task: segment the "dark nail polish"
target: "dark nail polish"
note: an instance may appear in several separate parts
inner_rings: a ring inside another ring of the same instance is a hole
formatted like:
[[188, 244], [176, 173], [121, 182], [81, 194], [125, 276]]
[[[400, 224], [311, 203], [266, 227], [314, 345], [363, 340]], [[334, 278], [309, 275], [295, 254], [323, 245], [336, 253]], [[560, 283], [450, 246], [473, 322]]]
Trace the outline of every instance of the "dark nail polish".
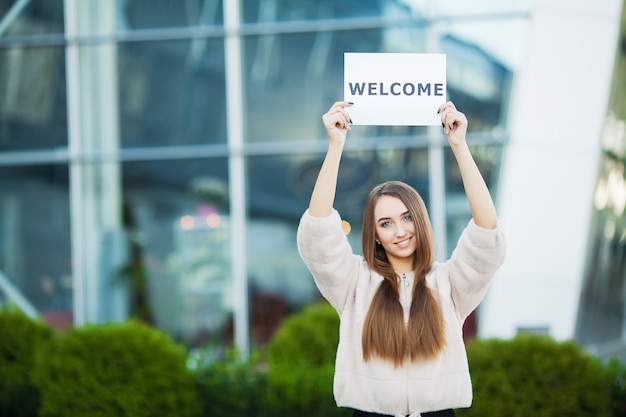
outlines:
[[445, 126], [444, 123], [442, 123], [442, 126], [445, 130]]
[[355, 103], [351, 102], [348, 102], [348, 104], [352, 105]]
[[442, 109], [438, 109], [437, 112], [437, 114], [439, 114], [441, 110]]
[[351, 119], [348, 121], [352, 124], [353, 123]]

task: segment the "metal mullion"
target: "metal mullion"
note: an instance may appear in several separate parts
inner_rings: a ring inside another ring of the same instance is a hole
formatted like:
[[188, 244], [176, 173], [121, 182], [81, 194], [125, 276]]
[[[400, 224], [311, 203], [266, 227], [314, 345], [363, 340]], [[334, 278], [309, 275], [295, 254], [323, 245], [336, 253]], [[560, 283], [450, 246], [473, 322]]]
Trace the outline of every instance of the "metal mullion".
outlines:
[[[444, 138], [442, 128], [438, 126], [429, 126], [427, 131], [430, 144], [428, 149], [429, 189], [429, 208], [433, 231], [436, 238], [436, 258], [441, 261], [445, 260], [448, 256], [447, 249], [447, 217], [446, 192], [445, 164], [444, 147], [447, 143]], [[439, 34], [434, 19], [428, 22], [426, 30], [426, 50], [430, 53], [440, 53]], [[432, 15], [433, 2], [429, 2], [429, 7], [428, 14]]]
[[113, 34], [78, 34], [74, 33], [70, 35], [66, 34], [28, 35], [10, 36], [0, 38], [0, 49], [19, 46], [24, 47], [39, 47], [62, 46], [69, 44], [87, 44], [137, 42], [185, 40], [193, 38], [220, 38], [226, 36], [252, 36], [272, 34], [288, 34], [336, 31], [370, 30], [390, 28], [396, 28], [404, 26], [411, 27], [436, 23], [459, 21], [467, 23], [487, 20], [520, 19], [528, 19], [530, 15], [526, 12], [511, 12], [506, 13], [465, 16], [435, 16], [428, 19], [416, 16], [400, 17], [376, 17], [270, 22], [237, 24], [237, 26], [198, 26], [179, 28], [160, 28], [118, 31]]
[[246, 217], [245, 170], [243, 120], [243, 85], [241, 39], [237, 34], [237, 29], [240, 24], [239, 0], [224, 2], [224, 24], [228, 34], [225, 38], [225, 60], [227, 123], [229, 156], [228, 160], [229, 172], [229, 189], [231, 222], [230, 257], [233, 282], [234, 328], [235, 344], [243, 356], [247, 357], [249, 353], [248, 284], [247, 276]]
[[[26, 151], [16, 151], [0, 152], [0, 167], [28, 165], [79, 163], [131, 162], [191, 159], [222, 158], [227, 157], [232, 153], [227, 144], [219, 145], [192, 145], [137, 148], [122, 148], [115, 152], [71, 152], [65, 148], [61, 149]], [[317, 140], [297, 141], [298, 142], [283, 141], [249, 142], [244, 144], [236, 151], [245, 156], [255, 156], [288, 155], [306, 153], [325, 153], [327, 144], [323, 137]], [[367, 136], [359, 137], [359, 141], [346, 143], [346, 150], [372, 150], [388, 148], [420, 149], [429, 147], [433, 140], [431, 133], [423, 134], [381, 137], [377, 136]], [[508, 139], [507, 133], [476, 132], [467, 134], [467, 140], [470, 145], [504, 145]], [[439, 128], [434, 128], [437, 137]]]
[[[74, 325], [79, 326], [85, 324], [84, 283], [84, 255], [83, 250], [84, 246], [83, 197], [83, 178], [82, 165], [80, 161], [81, 150], [80, 129], [81, 108], [80, 104], [79, 61], [79, 48], [77, 44], [67, 43], [65, 47], [67, 104], [69, 169], [71, 238]], [[64, 14], [66, 35], [69, 39], [76, 33], [77, 27], [76, 5], [74, 0], [64, 0]]]

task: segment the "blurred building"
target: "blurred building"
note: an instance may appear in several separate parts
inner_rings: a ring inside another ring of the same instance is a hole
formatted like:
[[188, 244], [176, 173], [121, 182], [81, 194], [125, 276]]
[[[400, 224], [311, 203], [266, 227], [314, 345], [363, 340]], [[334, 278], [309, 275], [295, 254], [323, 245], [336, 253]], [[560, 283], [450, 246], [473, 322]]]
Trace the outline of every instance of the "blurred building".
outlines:
[[[527, 330], [545, 332], [560, 338], [576, 338], [602, 352], [624, 341], [623, 225], [620, 221], [626, 199], [624, 180], [624, 23], [619, 31], [623, 2], [493, 1], [375, 0], [350, 1], [234, 0], [0, 0], [0, 201], [0, 303], [11, 303], [58, 326], [142, 318], [192, 346], [234, 344], [244, 349], [265, 343], [285, 316], [320, 297], [295, 248], [295, 231], [310, 195], [327, 143], [320, 117], [334, 101], [343, 99], [343, 52], [410, 52], [447, 54], [448, 95], [470, 119], [469, 141], [508, 230], [509, 256], [481, 308], [467, 325], [470, 334], [505, 337]], [[470, 214], [452, 155], [439, 128], [358, 126], [352, 129], [343, 162], [336, 206], [350, 226], [350, 240], [358, 251], [362, 207], [369, 188], [385, 179], [401, 179], [415, 186], [429, 205], [441, 260], [449, 255]]]
[[[514, 82], [509, 113], [509, 138], [502, 164], [498, 208], [508, 231], [509, 255], [483, 306], [480, 332], [482, 336], [509, 337], [520, 331], [548, 333], [559, 339], [575, 339], [602, 356], [625, 354], [624, 261], [620, 253], [624, 237], [621, 219], [625, 191], [622, 162], [614, 169], [607, 157], [615, 148], [623, 149], [624, 140], [626, 70], [624, 66], [625, 46], [623, 1], [593, 2], [536, 1], [533, 5], [526, 38], [525, 53]], [[609, 232], [613, 223], [616, 227], [613, 234]], [[608, 175], [613, 179], [607, 189]], [[623, 162], [623, 150], [618, 157]]]

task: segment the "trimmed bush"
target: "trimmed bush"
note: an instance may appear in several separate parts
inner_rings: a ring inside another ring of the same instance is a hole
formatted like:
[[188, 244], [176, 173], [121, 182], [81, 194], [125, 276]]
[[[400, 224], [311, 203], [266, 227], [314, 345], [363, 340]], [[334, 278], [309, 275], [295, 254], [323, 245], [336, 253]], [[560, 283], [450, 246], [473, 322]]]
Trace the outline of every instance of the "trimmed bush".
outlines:
[[334, 364], [337, 346], [339, 341], [339, 316], [332, 306], [326, 302], [322, 302], [304, 307], [301, 311], [287, 318], [282, 324], [268, 345], [268, 361], [270, 368], [281, 367], [289, 368], [302, 366], [309, 367], [315, 367]]
[[509, 340], [491, 339], [482, 340], [478, 339], [471, 341], [467, 348], [474, 390], [474, 403], [470, 409], [461, 409], [457, 411], [458, 417], [524, 417], [530, 415], [538, 417], [550, 417], [563, 415], [570, 417], [610, 417], [611, 397], [614, 384], [613, 375], [598, 359], [590, 355], [574, 342], [556, 342], [552, 337], [527, 334], [523, 334]]
[[267, 351], [269, 368], [268, 377], [268, 392], [267, 396], [268, 408], [273, 410], [276, 415], [322, 416], [348, 416], [352, 411], [336, 407], [333, 395], [334, 362], [339, 338], [339, 318], [337, 313], [326, 301], [303, 308], [301, 312], [286, 319], [268, 345]]
[[617, 358], [613, 358], [607, 363], [607, 368], [613, 377], [613, 381], [614, 383], [612, 392], [611, 411], [612, 411], [611, 416], [618, 417], [626, 416], [626, 364], [620, 362]]
[[235, 352], [229, 352], [222, 360], [213, 362], [205, 368], [198, 371], [198, 380], [202, 393], [205, 417], [247, 416], [263, 417], [286, 416], [311, 417], [348, 417], [352, 411], [336, 407], [332, 391], [335, 353], [338, 341], [339, 318], [334, 309], [326, 303], [306, 307], [285, 320], [268, 345], [264, 352], [254, 352], [246, 362]]
[[[622, 416], [626, 397], [626, 367], [616, 360], [605, 366], [573, 342], [558, 343], [549, 337], [533, 335], [522, 335], [510, 340], [490, 339], [473, 341], [467, 346], [474, 387], [474, 405], [469, 409], [457, 409], [458, 417], [476, 416], [485, 417], [519, 417], [528, 415], [548, 417], [563, 415], [578, 417], [589, 416], [599, 417]], [[285, 321], [266, 349], [264, 358], [256, 351], [247, 362], [234, 352], [198, 371], [198, 380], [203, 391], [204, 417], [246, 416], [251, 414], [257, 417], [284, 416], [315, 417], [320, 416], [349, 417], [353, 411], [337, 407], [332, 396], [332, 383], [339, 322], [337, 314], [326, 302], [305, 308]]]
[[266, 403], [267, 383], [266, 373], [261, 369], [260, 359], [257, 352], [251, 355], [250, 359], [244, 361], [237, 351], [228, 351], [223, 360], [215, 361], [197, 372], [203, 406], [203, 417], [252, 416], [260, 417], [273, 416]]
[[39, 320], [33, 320], [15, 308], [0, 309], [0, 416], [25, 417], [36, 416], [40, 400], [38, 391], [31, 381], [31, 376], [37, 349], [52, 338], [53, 334], [52, 328]]
[[119, 324], [92, 325], [70, 330], [50, 344], [38, 355], [34, 375], [34, 381], [41, 391], [42, 405], [40, 413], [41, 417], [154, 417], [190, 417], [199, 415], [200, 407], [194, 376], [186, 367], [186, 350], [161, 331], [137, 322], [131, 321]]

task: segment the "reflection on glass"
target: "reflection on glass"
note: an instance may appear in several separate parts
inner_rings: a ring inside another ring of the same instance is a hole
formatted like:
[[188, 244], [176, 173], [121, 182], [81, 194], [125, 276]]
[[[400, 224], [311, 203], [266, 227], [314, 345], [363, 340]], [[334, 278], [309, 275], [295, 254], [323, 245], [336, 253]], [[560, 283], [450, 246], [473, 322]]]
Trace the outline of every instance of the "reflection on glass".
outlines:
[[67, 146], [67, 120], [65, 74], [65, 58], [63, 48], [17, 48], [0, 49], [0, 119], [0, 151], [9, 151], [47, 149]]
[[64, 30], [64, 15], [63, 0], [32, 0], [28, 1], [0, 0], [0, 37], [41, 35], [52, 34], [63, 34]]
[[126, 278], [144, 280], [141, 293], [135, 293], [132, 315], [143, 314], [145, 318], [191, 345], [197, 346], [209, 343], [219, 345], [232, 343], [232, 280], [230, 272], [230, 231], [226, 159], [167, 161], [123, 164], [123, 187], [124, 227], [129, 247], [127, 265], [136, 266]]
[[223, 39], [202, 39], [185, 41], [129, 43], [119, 45], [119, 65], [118, 70], [120, 103], [120, 126], [122, 147], [150, 147], [226, 143], [226, 114], [224, 52]]
[[493, 18], [500, 16], [506, 18], [507, 15], [521, 15], [527, 13], [530, 8], [530, 0], [518, 0], [505, 2], [501, 2], [496, 0], [477, 0], [470, 2], [459, 0], [453, 0], [445, 2], [441, 2], [436, 0], [405, 0], [406, 3], [423, 9], [429, 7], [433, 16], [449, 17], [453, 17], [460, 21], [478, 17], [490, 16]]
[[359, 17], [376, 17], [381, 15], [383, 6], [379, 0], [346, 0], [339, 2], [330, 0], [312, 1], [280, 0], [261, 0], [259, 1], [242, 1], [243, 19], [245, 23], [261, 23], [287, 21], [312, 20], [325, 19], [345, 19]]
[[[594, 211], [591, 227], [591, 236], [577, 322], [576, 339], [587, 345], [597, 345], [622, 339], [624, 335], [624, 328], [626, 307], [624, 298], [626, 266], [626, 231], [623, 220], [623, 202], [616, 206], [614, 197], [620, 192], [613, 186], [611, 191], [605, 190], [608, 204], [602, 204]], [[610, 178], [616, 167], [620, 167], [619, 182], [623, 184], [624, 160], [615, 160], [615, 155], [608, 154], [603, 157], [601, 163], [601, 174], [598, 181], [597, 191], [605, 184], [612, 182]]]
[[[173, 250], [166, 259], [166, 270], [179, 282], [178, 289], [174, 292], [167, 290], [158, 295], [159, 291], [155, 284], [153, 293], [157, 297], [155, 305], [170, 304], [178, 298], [179, 308], [174, 310], [179, 321], [175, 331], [191, 344], [204, 343], [214, 343], [219, 345], [224, 342], [230, 342], [231, 334], [226, 334], [232, 325], [231, 318], [233, 307], [232, 283], [230, 269], [229, 241], [230, 227], [227, 213], [221, 212], [213, 204], [203, 204], [197, 208], [196, 213], [183, 215], [180, 220], [172, 225], [173, 233]], [[161, 310], [158, 315], [164, 320], [171, 320], [171, 313]]]
[[584, 344], [593, 346], [600, 356], [609, 357], [615, 355], [615, 344], [622, 346], [626, 335], [626, 242], [626, 104], [623, 93], [626, 87], [626, 9], [624, 9], [620, 31], [622, 42], [618, 46], [613, 72], [607, 115], [603, 128], [602, 143], [603, 150], [599, 165], [599, 171], [594, 198], [594, 211], [590, 229], [590, 237], [576, 328], [576, 339]]
[[[10, 283], [38, 312], [46, 321], [58, 327], [65, 327], [73, 322], [73, 287], [71, 265], [69, 193], [67, 166], [59, 165], [42, 165], [25, 167], [5, 167], [0, 170], [0, 270]], [[4, 291], [0, 291], [0, 297], [7, 295]], [[16, 300], [3, 300], [11, 303]]]
[[222, 25], [223, 19], [222, 0], [187, 0], [183, 2], [173, 2], [169, 0], [105, 0], [115, 2], [117, 6], [118, 20], [118, 30], [135, 30], [155, 28], [182, 28], [200, 26]]
[[318, 296], [317, 290], [306, 269], [299, 258], [294, 240], [297, 226], [300, 217], [308, 205], [309, 182], [301, 182], [302, 177], [300, 167], [306, 166], [306, 157], [252, 157], [248, 159], [248, 192], [249, 220], [247, 226], [247, 243], [250, 315], [250, 333], [251, 343], [258, 346], [267, 343], [286, 315], [316, 300]]
[[[461, 233], [466, 226], [471, 217], [471, 212], [456, 160], [451, 150], [446, 148], [445, 156], [446, 194], [446, 208], [447, 244], [448, 256], [450, 256]], [[487, 185], [494, 201], [497, 201], [497, 180], [499, 176], [500, 164], [502, 158], [503, 144], [477, 145], [471, 145], [471, 137], [469, 140], [472, 154]], [[504, 138], [500, 137], [495, 137], [496, 141], [504, 142]], [[470, 126], [473, 120], [470, 120]]]

